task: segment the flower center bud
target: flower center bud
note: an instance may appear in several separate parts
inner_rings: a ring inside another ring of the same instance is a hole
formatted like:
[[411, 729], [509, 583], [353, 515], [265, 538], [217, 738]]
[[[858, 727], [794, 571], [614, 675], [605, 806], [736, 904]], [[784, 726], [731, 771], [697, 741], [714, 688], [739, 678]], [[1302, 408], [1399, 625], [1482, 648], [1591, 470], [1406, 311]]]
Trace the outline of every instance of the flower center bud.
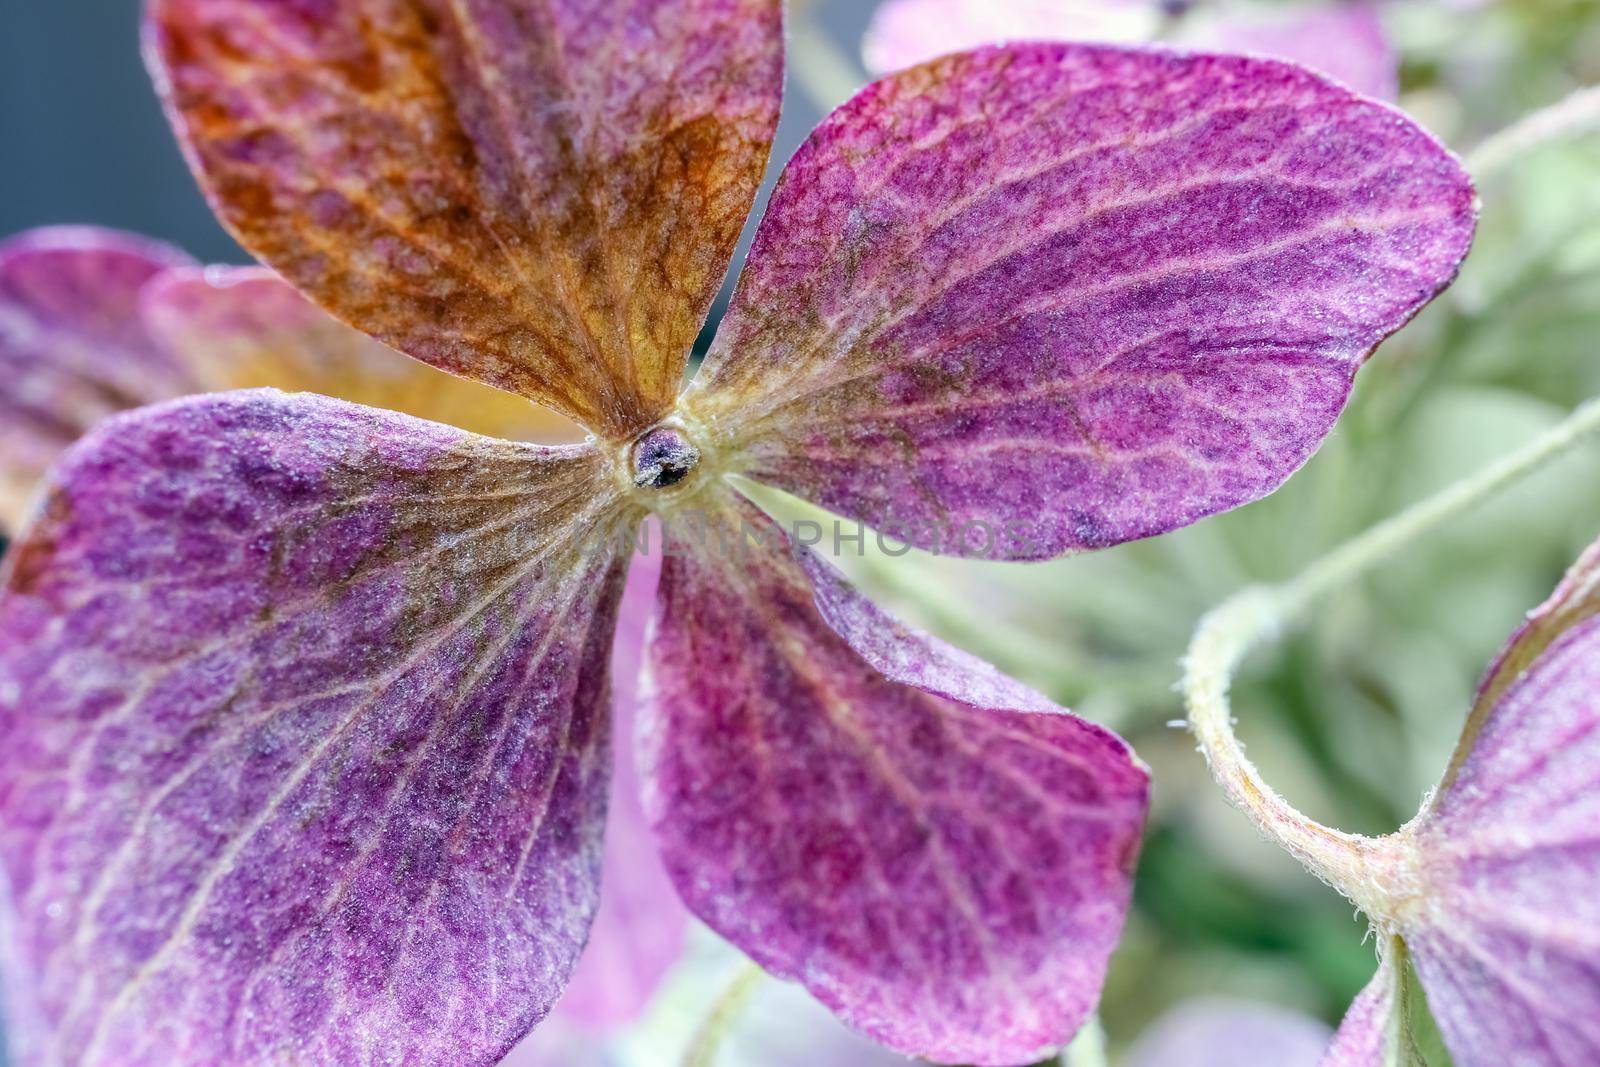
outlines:
[[640, 488], [664, 489], [680, 482], [695, 469], [701, 458], [700, 451], [679, 428], [667, 425], [659, 425], [647, 431], [634, 441], [631, 451], [631, 467], [634, 484]]

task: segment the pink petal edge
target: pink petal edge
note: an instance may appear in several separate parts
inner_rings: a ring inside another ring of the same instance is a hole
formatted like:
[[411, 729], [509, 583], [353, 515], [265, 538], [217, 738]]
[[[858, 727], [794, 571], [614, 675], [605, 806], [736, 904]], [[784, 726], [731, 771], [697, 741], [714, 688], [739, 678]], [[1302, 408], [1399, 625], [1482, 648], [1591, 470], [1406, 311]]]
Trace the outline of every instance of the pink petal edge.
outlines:
[[[1390, 1055], [1396, 1042], [1404, 1038], [1397, 1028], [1396, 1013], [1400, 1004], [1400, 979], [1398, 952], [1392, 949], [1381, 951], [1378, 969], [1373, 978], [1353, 1002], [1319, 1067], [1391, 1067], [1395, 1058]], [[1394, 1067], [1412, 1067], [1402, 1062]]]
[[[776, 527], [748, 503], [724, 499], [719, 516], [730, 527], [764, 531], [765, 542], [729, 557], [705, 540], [678, 539], [665, 565], [651, 647], [653, 697], [645, 705], [642, 733], [645, 805], [675, 884], [693, 912], [776, 976], [798, 980], [847, 1023], [901, 1053], [950, 1062], [1008, 1064], [1029, 1062], [1063, 1047], [1092, 1011], [1125, 914], [1148, 797], [1147, 773], [1119, 738], [1064, 711], [1024, 714], [965, 704], [886, 678], [834, 631], [818, 609], [813, 585]], [[926, 671], [911, 665], [904, 676], [949, 680], [956, 656]], [[929, 654], [931, 637], [905, 659]], [[859, 603], [843, 614], [864, 617]]]

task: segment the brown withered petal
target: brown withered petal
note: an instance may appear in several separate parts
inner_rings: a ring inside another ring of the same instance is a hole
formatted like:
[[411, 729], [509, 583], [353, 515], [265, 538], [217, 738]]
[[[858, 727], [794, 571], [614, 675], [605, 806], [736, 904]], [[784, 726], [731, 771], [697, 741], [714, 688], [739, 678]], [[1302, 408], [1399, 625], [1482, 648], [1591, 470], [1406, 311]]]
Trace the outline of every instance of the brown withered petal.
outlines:
[[146, 48], [169, 111], [214, 208], [243, 244], [334, 314], [413, 357], [548, 404], [604, 436], [621, 439], [659, 419], [672, 404], [689, 350], [722, 279], [765, 167], [779, 109], [782, 65], [779, 0], [630, 0], [606, 5], [566, 0], [534, 5], [498, 0], [286, 4], [270, 0], [152, 0]]

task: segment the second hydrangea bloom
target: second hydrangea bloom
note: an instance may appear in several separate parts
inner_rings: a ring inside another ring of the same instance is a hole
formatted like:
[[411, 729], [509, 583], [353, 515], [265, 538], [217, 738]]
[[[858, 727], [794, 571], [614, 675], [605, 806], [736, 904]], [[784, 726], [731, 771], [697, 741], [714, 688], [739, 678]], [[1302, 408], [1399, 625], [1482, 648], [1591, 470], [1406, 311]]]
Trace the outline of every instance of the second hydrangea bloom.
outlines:
[[1595, 1062], [1600, 1055], [1600, 989], [1593, 980], [1593, 947], [1600, 938], [1600, 904], [1597, 900], [1597, 755], [1600, 745], [1600, 543], [1584, 553], [1549, 599], [1514, 633], [1486, 672], [1443, 780], [1413, 821], [1398, 832], [1373, 843], [1380, 874], [1369, 910], [1383, 939], [1379, 972], [1349, 1012], [1323, 1067], [1405, 1067], [1422, 1061], [1411, 1048], [1406, 971], [1413, 969], [1454, 1063], [1460, 1067], [1564, 1067]]
[[[1097, 47], [1019, 45], [956, 56], [879, 82], [829, 119], [787, 167], [708, 363], [681, 398], [677, 382], [761, 175], [778, 110], [782, 27], [771, 0], [422, 4], [164, 0], [153, 6], [151, 44], [186, 144], [221, 214], [251, 248], [336, 314], [420, 359], [551, 404], [595, 434], [569, 449], [519, 445], [319, 397], [243, 392], [177, 402], [107, 424], [70, 455], [8, 564], [0, 613], [0, 810], [21, 1034], [34, 1047], [87, 1063], [270, 1058], [492, 1060], [546, 1013], [565, 983], [593, 915], [607, 772], [606, 662], [627, 560], [611, 534], [660, 513], [677, 550], [661, 579], [641, 751], [647, 811], [676, 887], [695, 912], [774, 973], [802, 981], [849, 1022], [901, 1051], [969, 1063], [1024, 1063], [1063, 1045], [1091, 1009], [1123, 915], [1147, 797], [1144, 771], [1119, 739], [880, 612], [738, 496], [728, 476], [750, 475], [950, 551], [952, 526], [1021, 530], [984, 553], [1037, 559], [1158, 533], [1266, 494], [1306, 459], [1334, 421], [1362, 359], [1450, 279], [1471, 238], [1474, 196], [1449, 153], [1396, 113], [1295, 67], [1259, 60]], [[675, 520], [693, 509], [756, 539], [732, 555]]]

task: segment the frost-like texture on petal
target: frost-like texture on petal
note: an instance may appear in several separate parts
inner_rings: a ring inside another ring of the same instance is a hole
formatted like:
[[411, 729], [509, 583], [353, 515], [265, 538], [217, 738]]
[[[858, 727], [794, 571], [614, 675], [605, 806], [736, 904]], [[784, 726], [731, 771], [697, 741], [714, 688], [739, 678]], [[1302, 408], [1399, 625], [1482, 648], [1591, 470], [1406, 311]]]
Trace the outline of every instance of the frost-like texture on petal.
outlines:
[[987, 44], [1020, 40], [1116, 41], [1135, 42], [1149, 39], [1159, 28], [1160, 10], [1152, 0], [914, 0], [885, 0], [876, 9], [863, 42], [863, 54], [868, 70], [881, 74], [906, 68], [938, 57]]
[[311, 392], [425, 418], [490, 436], [550, 443], [578, 440], [583, 434], [573, 423], [526, 399], [436, 369], [402, 355], [331, 318], [271, 272], [261, 268], [208, 267], [172, 271], [152, 281], [144, 292], [143, 309], [149, 332], [187, 366], [201, 389], [208, 391], [268, 387]]
[[[727, 318], [685, 408], [728, 436], [750, 475], [948, 553], [1039, 559], [1160, 533], [1270, 493], [1315, 450], [1341, 409], [1361, 361], [1452, 278], [1474, 232], [1475, 194], [1457, 159], [1401, 114], [1297, 67], [1266, 59], [1047, 43], [993, 48], [947, 58], [877, 82], [828, 119], [790, 163], [769, 207]], [[982, 523], [999, 536], [965, 536]]]
[[588, 941], [565, 992], [551, 1015], [507, 1056], [505, 1067], [603, 1067], [617, 1061], [609, 1054], [611, 1031], [638, 1019], [668, 971], [683, 956], [690, 917], [668, 877], [642, 810], [633, 739], [641, 688], [645, 631], [653, 606], [662, 557], [658, 540], [651, 552], [632, 558], [612, 652], [614, 760], [601, 880], [600, 902]]
[[188, 153], [220, 214], [247, 247], [343, 319], [423, 361], [541, 400], [601, 433], [617, 438], [653, 422], [671, 405], [693, 340], [720, 282], [761, 178], [777, 119], [782, 67], [780, 0], [318, 0], [152, 0], [148, 40], [157, 76]]
[[622, 579], [621, 561], [603, 554], [578, 565], [569, 545], [614, 509], [602, 460], [590, 449], [519, 446], [319, 397], [259, 391], [191, 398], [118, 417], [91, 433], [58, 467], [45, 507], [5, 559], [0, 617], [0, 907], [14, 942], [3, 949], [24, 1048], [46, 1061], [116, 1065], [265, 1062], [491, 1062], [551, 1007], [575, 962], [594, 910], [608, 769], [606, 666]]
[[1402, 1036], [1397, 1024], [1397, 1012], [1399, 1008], [1399, 962], [1392, 951], [1386, 951], [1381, 957], [1378, 970], [1350, 1007], [1319, 1067], [1389, 1067], [1398, 1059], [1396, 1047]]
[[957, 702], [886, 678], [836, 634], [815, 606], [813, 587], [777, 527], [744, 501], [723, 500], [720, 528], [764, 533], [765, 544], [726, 548], [708, 539], [681, 542], [665, 565], [650, 653], [655, 693], [644, 709], [645, 806], [674, 881], [692, 910], [770, 972], [800, 981], [847, 1022], [897, 1050], [945, 1062], [1008, 1064], [1031, 1062], [1064, 1045], [1092, 1010], [1126, 910], [1147, 800], [1147, 774], [1119, 738], [1066, 712], [1023, 714]]
[[642, 809], [634, 740], [641, 691], [645, 629], [652, 611], [661, 561], [659, 543], [652, 554], [633, 557], [612, 662], [614, 685], [614, 762], [599, 906], [588, 943], [570, 984], [556, 1010], [560, 1018], [592, 1032], [629, 1023], [641, 1014], [663, 977], [683, 953], [690, 917], [669, 880]]
[[176, 249], [131, 235], [91, 228], [72, 227], [36, 230], [0, 243], [0, 533], [19, 526], [36, 484], [59, 454], [93, 425], [111, 413], [193, 391], [186, 375], [145, 332], [139, 317], [139, 293], [146, 283], [169, 269], [190, 262]]
[[1428, 1000], [1457, 1067], [1492, 1067], [1512, 1063], [1534, 1067], [1575, 1067], [1600, 1062], [1600, 834], [1600, 581], [1599, 544], [1586, 553], [1556, 592], [1516, 634], [1488, 674], [1444, 783], [1411, 830], [1419, 856], [1421, 889], [1415, 909], [1403, 918], [1403, 932]]
[[1379, 99], [1392, 100], [1397, 96], [1400, 58], [1385, 34], [1376, 6], [1367, 2], [1314, 4], [1279, 13], [1245, 18], [1216, 17], [1203, 27], [1195, 43], [1227, 51], [1253, 52], [1295, 60], [1337, 79], [1356, 90]]
[[1330, 1040], [1330, 1029], [1319, 1020], [1297, 1012], [1265, 1004], [1219, 997], [1207, 997], [1183, 1004], [1158, 1020], [1140, 1039], [1124, 1061], [1126, 1067], [1317, 1067]]

